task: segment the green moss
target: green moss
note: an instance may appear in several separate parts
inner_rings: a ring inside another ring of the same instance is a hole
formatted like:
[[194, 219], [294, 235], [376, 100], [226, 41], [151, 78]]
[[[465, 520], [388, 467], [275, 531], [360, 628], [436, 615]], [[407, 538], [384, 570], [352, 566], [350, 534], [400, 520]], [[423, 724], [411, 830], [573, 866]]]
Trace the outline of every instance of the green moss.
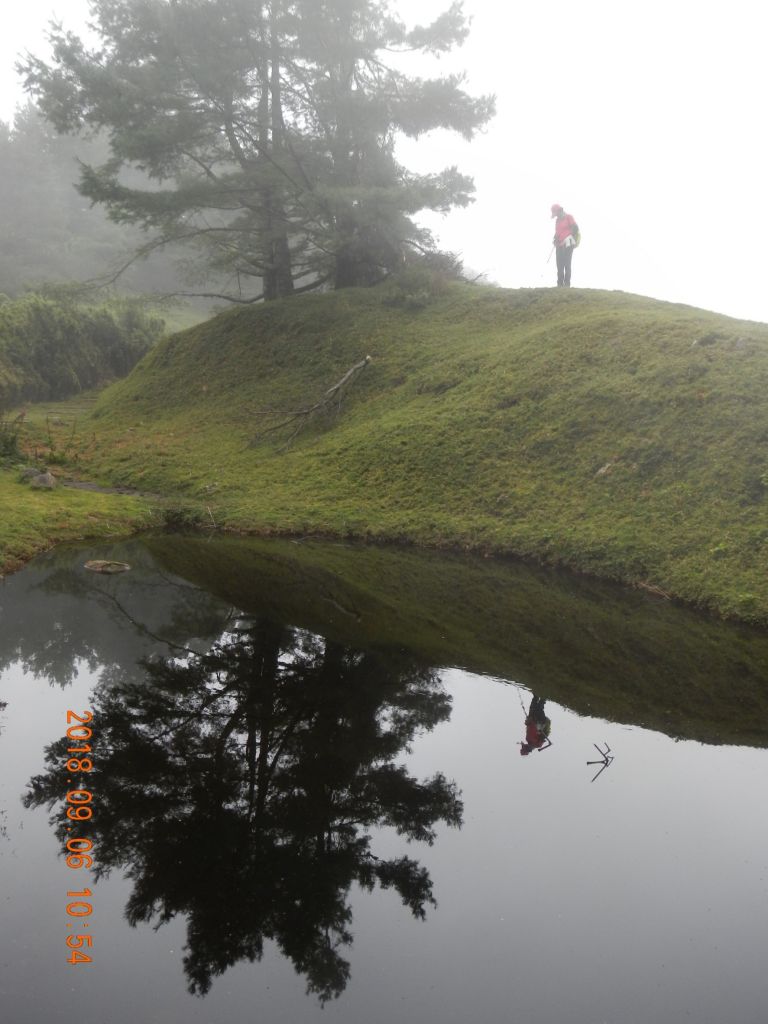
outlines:
[[[724, 615], [768, 622], [768, 405], [768, 327], [622, 293], [553, 289], [506, 290], [453, 285], [417, 310], [394, 304], [385, 288], [306, 296], [254, 308], [238, 308], [163, 341], [123, 381], [106, 390], [87, 423], [79, 463], [98, 478], [198, 502], [221, 526], [265, 532], [312, 532], [511, 553], [569, 565], [577, 570], [628, 582], [648, 584]], [[313, 404], [365, 354], [373, 357], [337, 412], [315, 416], [287, 448], [286, 431], [268, 432], [285, 414]]]

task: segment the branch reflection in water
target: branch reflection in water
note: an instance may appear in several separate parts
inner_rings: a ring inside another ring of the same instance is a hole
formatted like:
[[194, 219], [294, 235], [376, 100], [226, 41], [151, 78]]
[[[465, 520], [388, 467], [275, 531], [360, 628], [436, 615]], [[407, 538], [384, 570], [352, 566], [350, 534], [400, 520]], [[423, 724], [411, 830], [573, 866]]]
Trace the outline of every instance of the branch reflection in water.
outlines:
[[[432, 844], [438, 821], [460, 828], [463, 808], [456, 786], [440, 774], [421, 782], [396, 763], [419, 731], [430, 730], [450, 717], [450, 702], [437, 673], [407, 653], [358, 651], [307, 632], [256, 618], [238, 623], [204, 654], [144, 661], [145, 680], [99, 689], [93, 697], [94, 770], [88, 780], [97, 814], [79, 830], [99, 853], [96, 878], [122, 868], [134, 884], [127, 908], [128, 921], [165, 923], [179, 913], [187, 917], [187, 942], [184, 965], [191, 993], [206, 994], [215, 978], [240, 960], [260, 960], [266, 940], [274, 940], [322, 1003], [341, 994], [351, 971], [341, 951], [352, 943], [350, 886], [393, 888], [414, 916], [421, 919], [435, 902], [429, 871], [412, 857], [378, 858], [372, 849], [372, 829], [389, 827], [405, 838]], [[67, 787], [61, 768], [66, 739], [46, 749], [47, 772], [32, 779], [26, 805], [58, 805], [52, 820], [63, 846], [68, 820], [63, 802]]]

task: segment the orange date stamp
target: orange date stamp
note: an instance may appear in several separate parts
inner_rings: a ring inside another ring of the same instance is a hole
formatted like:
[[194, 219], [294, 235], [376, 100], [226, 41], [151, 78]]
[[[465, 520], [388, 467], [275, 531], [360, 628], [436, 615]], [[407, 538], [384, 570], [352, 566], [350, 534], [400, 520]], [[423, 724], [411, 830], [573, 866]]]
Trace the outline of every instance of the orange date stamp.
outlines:
[[[92, 754], [91, 745], [85, 742], [92, 738], [92, 730], [87, 723], [92, 722], [92, 712], [86, 711], [80, 715], [68, 709], [66, 737], [74, 745], [67, 748], [67, 752], [70, 756], [66, 762], [69, 784], [78, 787], [68, 789], [66, 797], [68, 818], [73, 822], [90, 821], [93, 816], [93, 794], [86, 786], [88, 780], [84, 776], [93, 770], [93, 758], [82, 756]], [[85, 887], [79, 890], [68, 890], [67, 895], [70, 900], [66, 907], [67, 916], [75, 919], [77, 923], [69, 922], [67, 928], [75, 926], [88, 930], [91, 924], [85, 920], [93, 911], [91, 888]], [[74, 870], [89, 869], [93, 863], [93, 842], [89, 839], [74, 836], [66, 840], [66, 862], [68, 867]], [[94, 961], [91, 955], [93, 940], [91, 934], [69, 934], [65, 940], [69, 954], [66, 961], [71, 964], [89, 964]], [[76, 831], [75, 826], [69, 826], [66, 831]], [[80, 773], [80, 780], [74, 777]]]

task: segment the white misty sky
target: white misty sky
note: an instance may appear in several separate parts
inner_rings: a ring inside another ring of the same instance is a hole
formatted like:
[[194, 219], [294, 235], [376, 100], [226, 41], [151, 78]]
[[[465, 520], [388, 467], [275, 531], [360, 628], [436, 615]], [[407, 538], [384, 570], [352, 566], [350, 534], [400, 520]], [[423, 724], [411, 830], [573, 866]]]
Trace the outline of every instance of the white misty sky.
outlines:
[[[766, 170], [764, 50], [768, 17], [757, 0], [647, 0], [637, 5], [614, 0], [553, 0], [505, 5], [498, 0], [465, 0], [464, 9], [474, 18], [467, 44], [441, 61], [420, 60], [416, 72], [426, 76], [441, 70], [466, 70], [468, 91], [496, 93], [498, 113], [486, 131], [471, 144], [442, 132], [401, 147], [402, 160], [415, 170], [435, 170], [452, 163], [476, 179], [476, 202], [467, 209], [429, 220], [442, 246], [461, 252], [467, 266], [506, 287], [548, 286], [555, 278], [554, 257], [547, 264], [552, 230], [548, 208], [557, 201], [577, 218], [583, 241], [574, 257], [573, 286], [618, 289], [768, 322], [768, 290], [762, 282], [767, 249], [762, 212]], [[67, 27], [80, 30], [87, 16], [88, 0], [29, 0], [5, 11], [0, 60], [0, 117], [9, 120], [23, 95], [12, 65], [21, 51], [46, 52], [42, 34], [54, 11]], [[407, 22], [425, 22], [449, 5], [443, 0], [397, 0]]]

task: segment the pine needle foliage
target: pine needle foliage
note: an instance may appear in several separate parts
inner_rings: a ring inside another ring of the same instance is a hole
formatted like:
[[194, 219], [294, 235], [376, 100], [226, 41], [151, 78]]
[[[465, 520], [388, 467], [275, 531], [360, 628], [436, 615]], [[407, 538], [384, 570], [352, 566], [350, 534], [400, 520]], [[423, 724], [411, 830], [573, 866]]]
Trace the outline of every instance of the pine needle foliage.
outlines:
[[138, 225], [150, 232], [142, 256], [170, 244], [188, 244], [210, 272], [229, 280], [229, 289], [197, 292], [244, 303], [286, 296], [297, 290], [372, 284], [402, 264], [409, 253], [435, 247], [431, 238], [413, 219], [420, 210], [444, 211], [471, 202], [473, 182], [453, 166], [418, 175], [399, 164], [394, 153], [397, 135], [416, 138], [434, 129], [448, 129], [470, 140], [494, 114], [493, 96], [470, 97], [457, 74], [420, 78], [403, 72], [396, 55], [417, 52], [427, 62], [463, 43], [469, 23], [456, 2], [429, 25], [407, 28], [385, 0], [95, 0], [90, 4], [97, 45], [93, 48], [57, 24], [51, 30], [52, 63], [31, 56], [19, 66], [28, 88], [46, 118], [61, 132], [97, 131], [108, 134], [112, 151], [107, 162], [83, 166], [80, 191], [118, 223]]

